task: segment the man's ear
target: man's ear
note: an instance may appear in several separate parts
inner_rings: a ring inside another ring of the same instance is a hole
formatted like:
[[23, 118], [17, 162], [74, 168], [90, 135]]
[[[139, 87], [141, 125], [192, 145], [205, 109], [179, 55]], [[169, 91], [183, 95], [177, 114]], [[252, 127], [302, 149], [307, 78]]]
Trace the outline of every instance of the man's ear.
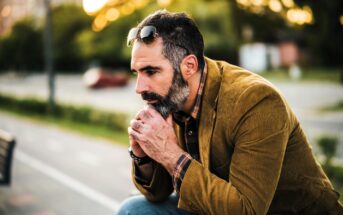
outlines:
[[195, 55], [188, 55], [182, 60], [181, 65], [181, 72], [184, 79], [187, 80], [190, 78], [197, 72], [198, 68], [198, 63], [197, 59]]

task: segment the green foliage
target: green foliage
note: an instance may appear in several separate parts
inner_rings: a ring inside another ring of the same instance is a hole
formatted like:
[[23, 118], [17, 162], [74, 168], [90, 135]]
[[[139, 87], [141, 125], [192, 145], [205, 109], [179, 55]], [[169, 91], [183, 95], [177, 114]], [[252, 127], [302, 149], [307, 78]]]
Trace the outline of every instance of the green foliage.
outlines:
[[[231, 62], [237, 62], [238, 39], [238, 33], [233, 24], [232, 18], [231, 1], [217, 1], [195, 0], [190, 0], [186, 1], [180, 0], [175, 0], [167, 9], [172, 12], [185, 12], [190, 15], [198, 26], [204, 38], [205, 46], [205, 55], [215, 59], [228, 60]], [[161, 8], [155, 3], [146, 8], [142, 11], [143, 17]]]
[[91, 124], [94, 126], [99, 126], [118, 131], [126, 131], [127, 127], [127, 117], [125, 114], [102, 111], [90, 108], [91, 107], [79, 107], [67, 105], [58, 104], [56, 107], [56, 112], [54, 116], [49, 116], [47, 109], [48, 107], [47, 102], [36, 99], [19, 99], [8, 96], [2, 95], [0, 93], [0, 108], [22, 113], [38, 116], [43, 116], [61, 119], [72, 122]]
[[[237, 51], [240, 44], [246, 42], [242, 34], [244, 26], [249, 26], [253, 29], [254, 35], [253, 41], [270, 42], [275, 42], [282, 37], [292, 37], [290, 39], [298, 39], [309, 54], [308, 63], [312, 65], [342, 66], [343, 50], [343, 28], [339, 21], [342, 11], [343, 1], [323, 1], [297, 0], [296, 3], [300, 5], [310, 5], [313, 11], [315, 24], [301, 27], [290, 26], [277, 14], [269, 12], [261, 14], [255, 14], [238, 8], [236, 1], [180, 0], [175, 0], [167, 9], [171, 11], [185, 11], [195, 20], [204, 36], [205, 44], [205, 54], [210, 57], [218, 59], [228, 60], [233, 63], [237, 63]], [[145, 8], [141, 9], [130, 15], [122, 17], [112, 23], [100, 32], [92, 32], [91, 23], [94, 18], [86, 15], [82, 8], [74, 5], [64, 5], [53, 8], [52, 14], [53, 24], [53, 45], [55, 65], [56, 69], [61, 71], [72, 70], [83, 70], [90, 62], [97, 62], [104, 66], [119, 67], [128, 67], [130, 59], [130, 53], [131, 49], [126, 47], [125, 42], [128, 31], [146, 16], [161, 7], [155, 1], [151, 1]], [[44, 69], [42, 31], [44, 26], [37, 28], [33, 26], [33, 20], [25, 19], [14, 25], [12, 31], [9, 35], [0, 38], [0, 70], [39, 70]]]
[[16, 111], [21, 111], [31, 113], [38, 113], [42, 114], [46, 113], [46, 110], [44, 102], [34, 99], [17, 100], [8, 96], [5, 96], [0, 94], [0, 106], [4, 108]]
[[326, 160], [325, 163], [330, 163], [330, 162], [335, 155], [337, 150], [338, 142], [338, 138], [333, 136], [322, 136], [318, 141], [318, 145], [320, 148], [325, 157]]
[[0, 70], [18, 70], [20, 71], [40, 69], [42, 64], [43, 59], [42, 34], [41, 30], [34, 28], [32, 20], [28, 18], [18, 22], [13, 26], [11, 34], [4, 37], [0, 39]]
[[325, 107], [324, 107], [320, 110], [325, 111], [342, 111], [343, 109], [343, 100], [339, 101], [335, 104]]
[[333, 165], [331, 161], [334, 156], [335, 156], [337, 149], [338, 142], [338, 138], [337, 137], [329, 136], [322, 136], [318, 141], [318, 145], [320, 148], [325, 157], [325, 162], [324, 160], [323, 168], [324, 170], [335, 186], [341, 189], [343, 188], [343, 167]]
[[[37, 28], [34, 27], [34, 20], [28, 18], [18, 22], [14, 25], [10, 34], [0, 39], [0, 70], [7, 70], [11, 69], [20, 71], [25, 70], [41, 70], [44, 68], [43, 47], [43, 31], [44, 25]], [[52, 13], [53, 25], [53, 46], [55, 65], [56, 69], [63, 70], [77, 70], [81, 69], [84, 63], [83, 59], [76, 47], [75, 41], [76, 35], [86, 28], [90, 28], [91, 22], [91, 17], [87, 16], [81, 8], [73, 5], [63, 5], [53, 9]]]
[[[154, 1], [145, 8], [130, 15], [122, 17], [109, 25], [103, 30], [99, 32], [94, 32], [89, 28], [85, 29], [77, 35], [76, 41], [77, 45], [77, 50], [85, 61], [92, 62], [97, 62], [103, 65], [116, 67], [121, 66], [125, 67], [129, 66], [131, 48], [126, 47], [126, 37], [129, 30], [136, 25], [146, 16], [161, 8]], [[231, 20], [230, 3], [226, 1], [216, 1], [210, 2], [202, 0], [198, 0], [182, 1], [180, 0], [175, 2], [167, 9], [174, 12], [181, 11], [185, 11], [192, 16], [203, 34], [205, 42], [205, 55], [218, 59], [232, 59], [236, 58], [237, 43], [236, 32], [233, 28]], [[221, 13], [217, 13], [220, 9]]]
[[328, 165], [323, 165], [323, 168], [325, 172], [331, 180], [336, 187], [340, 187], [343, 188], [343, 168], [342, 166]]
[[130, 51], [131, 49], [126, 46], [126, 38], [127, 34], [131, 27], [133, 27], [140, 18], [139, 12], [131, 15], [121, 18], [112, 23], [103, 30], [99, 32], [94, 32], [88, 28], [79, 33], [76, 38], [77, 50], [86, 62], [97, 62], [103, 66], [122, 67], [126, 67], [129, 65], [130, 55]]
[[337, 137], [333, 136], [326, 135], [319, 138], [317, 143], [325, 158], [324, 162], [322, 166], [325, 172], [330, 179], [330, 180], [335, 188], [337, 190], [341, 193], [343, 193], [343, 166], [333, 164], [332, 160], [336, 154], [337, 148], [339, 141]]
[[54, 56], [56, 69], [61, 70], [70, 70], [81, 69], [84, 63], [84, 59], [82, 58], [82, 54], [79, 53], [77, 48], [76, 39], [78, 34], [85, 29], [89, 29], [91, 25], [91, 17], [87, 16], [83, 10], [79, 7], [72, 5], [63, 5], [57, 7], [53, 9], [52, 14], [53, 36], [53, 42]]
[[[340, 75], [340, 71], [336, 69], [322, 68], [302, 68], [301, 81], [318, 82], [328, 82], [339, 83]], [[270, 80], [295, 81], [290, 78], [288, 69], [284, 68], [279, 68], [281, 69], [275, 69], [262, 72], [261, 75], [266, 78]]]
[[[234, 5], [232, 6], [233, 16], [232, 21], [236, 28], [235, 29], [239, 36], [240, 41], [239, 42], [240, 44], [246, 42], [263, 42], [272, 43], [277, 42], [280, 31], [288, 31], [288, 33], [292, 33], [297, 29], [292, 29], [287, 26], [285, 22], [278, 14], [272, 13], [257, 14], [246, 11], [237, 7], [236, 3], [231, 3]], [[249, 38], [244, 38], [243, 31], [244, 27], [249, 27], [253, 30], [253, 35], [252, 41], [246, 40]]]

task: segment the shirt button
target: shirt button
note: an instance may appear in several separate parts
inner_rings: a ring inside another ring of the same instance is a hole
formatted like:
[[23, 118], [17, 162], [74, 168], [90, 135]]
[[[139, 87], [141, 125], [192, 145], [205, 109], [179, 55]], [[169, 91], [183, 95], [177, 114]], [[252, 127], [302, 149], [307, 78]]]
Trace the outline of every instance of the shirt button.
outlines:
[[191, 131], [192, 130], [188, 131], [188, 135], [190, 136], [194, 133]]

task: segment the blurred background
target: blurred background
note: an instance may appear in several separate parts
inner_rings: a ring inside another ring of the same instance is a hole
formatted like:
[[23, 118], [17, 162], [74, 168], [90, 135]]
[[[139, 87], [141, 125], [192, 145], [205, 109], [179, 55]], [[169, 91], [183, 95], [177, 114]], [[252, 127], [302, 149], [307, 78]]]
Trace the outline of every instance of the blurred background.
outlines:
[[129, 71], [131, 49], [126, 46], [126, 37], [129, 30], [137, 25], [144, 17], [158, 9], [187, 12], [196, 22], [204, 36], [206, 56], [239, 65], [263, 76], [272, 82], [287, 99], [303, 126], [317, 158], [332, 181], [337, 191], [343, 194], [343, 1], [337, 0], [191, 0], [187, 1], [177, 0], [0, 0], [0, 186], [0, 214], [33, 214], [37, 215], [70, 214], [113, 214], [122, 200], [136, 193], [130, 178], [130, 159], [127, 153], [128, 139], [126, 131], [130, 119], [144, 104], [134, 91], [135, 77]]

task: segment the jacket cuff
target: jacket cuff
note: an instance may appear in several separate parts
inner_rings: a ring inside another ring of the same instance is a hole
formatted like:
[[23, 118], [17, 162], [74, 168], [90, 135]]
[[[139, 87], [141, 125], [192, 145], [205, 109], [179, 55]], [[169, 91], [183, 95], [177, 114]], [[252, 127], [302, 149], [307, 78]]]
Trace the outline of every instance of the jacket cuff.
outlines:
[[175, 190], [175, 191], [179, 193], [182, 182], [185, 174], [192, 160], [192, 158], [188, 153], [184, 152], [179, 158], [177, 162], [172, 176], [173, 186]]
[[136, 178], [135, 173], [135, 167], [133, 163], [132, 174], [132, 178], [135, 185], [138, 190], [149, 200], [155, 202], [157, 202], [165, 200], [170, 194], [173, 190], [171, 177], [170, 176], [166, 170], [159, 164], [157, 162], [153, 161], [153, 175], [151, 181], [145, 181], [145, 183]]

